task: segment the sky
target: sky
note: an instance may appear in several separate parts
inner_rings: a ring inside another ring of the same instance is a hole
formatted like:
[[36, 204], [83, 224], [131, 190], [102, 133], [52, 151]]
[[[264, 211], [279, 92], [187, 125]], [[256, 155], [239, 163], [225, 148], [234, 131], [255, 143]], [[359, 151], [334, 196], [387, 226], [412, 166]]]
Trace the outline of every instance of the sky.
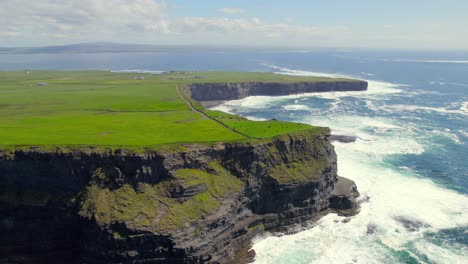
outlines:
[[66, 44], [94, 42], [107, 42], [164, 45], [218, 45], [308, 47], [366, 48], [468, 50], [468, 0], [462, 0], [290, 0], [286, 1], [258, 0], [64, 0], [0, 0], [0, 46], [7, 47], [60, 45]]

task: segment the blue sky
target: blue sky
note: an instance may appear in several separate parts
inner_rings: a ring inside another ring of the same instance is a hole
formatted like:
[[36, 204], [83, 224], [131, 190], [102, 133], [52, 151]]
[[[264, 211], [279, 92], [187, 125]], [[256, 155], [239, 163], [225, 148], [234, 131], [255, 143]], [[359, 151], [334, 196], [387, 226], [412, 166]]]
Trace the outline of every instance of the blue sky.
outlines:
[[103, 41], [152, 44], [187, 44], [273, 46], [334, 47], [417, 49], [468, 49], [468, 1], [464, 0], [405, 0], [382, 1], [378, 0], [307, 0], [272, 1], [260, 0], [238, 0], [234, 1], [222, 0], [164, 0], [39, 0], [0, 0], [0, 46], [20, 46], [53, 45], [81, 42], [99, 42]]
[[466, 19], [466, 14], [468, 11], [468, 1], [462, 0], [429, 0], [425, 1], [417, 0], [394, 0], [390, 1], [378, 0], [303, 0], [281, 1], [251, 0], [222, 1], [204, 0], [174, 0], [166, 2], [174, 8], [172, 15], [177, 16], [219, 16], [218, 10], [227, 7], [233, 7], [240, 8], [245, 10], [244, 17], [255, 16], [273, 22], [285, 17], [295, 17], [298, 22], [306, 24], [343, 24], [354, 23], [363, 25], [371, 23], [386, 22], [415, 22], [423, 20], [431, 20], [446, 19], [451, 20], [455, 17]]

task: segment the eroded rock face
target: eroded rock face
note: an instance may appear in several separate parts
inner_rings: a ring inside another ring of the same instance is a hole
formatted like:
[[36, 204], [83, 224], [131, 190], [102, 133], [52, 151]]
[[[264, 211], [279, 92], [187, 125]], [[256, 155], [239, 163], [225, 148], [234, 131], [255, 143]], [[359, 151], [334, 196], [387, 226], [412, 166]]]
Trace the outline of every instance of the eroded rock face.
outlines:
[[319, 92], [359, 91], [367, 91], [368, 83], [364, 81], [337, 81], [335, 82], [308, 82], [286, 83], [271, 83], [255, 82], [233, 83], [202, 83], [187, 85], [186, 89], [189, 95], [194, 99], [200, 101], [209, 101], [232, 100], [242, 99], [249, 96], [274, 96], [298, 94], [306, 93]]
[[[210, 145], [187, 145], [180, 149], [136, 154], [120, 152], [115, 153], [55, 152], [20, 151], [0, 154], [0, 218], [0, 260], [8, 259], [12, 263], [222, 263], [238, 261], [243, 249], [248, 248], [251, 238], [266, 230], [285, 230], [288, 226], [305, 222], [336, 203], [333, 199], [337, 194], [336, 154], [329, 140], [329, 130], [319, 134], [301, 134], [252, 143], [230, 143]], [[349, 182], [340, 185], [346, 190]]]
[[339, 210], [340, 213], [345, 214], [354, 214], [356, 210], [359, 210], [358, 205], [355, 200], [359, 197], [359, 193], [356, 185], [353, 181], [342, 177], [338, 177], [333, 191], [331, 196], [329, 199], [330, 204], [329, 205], [330, 209]]
[[357, 137], [356, 136], [346, 135], [331, 135], [330, 139], [333, 143], [335, 141], [342, 143], [352, 143], [356, 141], [357, 139]]

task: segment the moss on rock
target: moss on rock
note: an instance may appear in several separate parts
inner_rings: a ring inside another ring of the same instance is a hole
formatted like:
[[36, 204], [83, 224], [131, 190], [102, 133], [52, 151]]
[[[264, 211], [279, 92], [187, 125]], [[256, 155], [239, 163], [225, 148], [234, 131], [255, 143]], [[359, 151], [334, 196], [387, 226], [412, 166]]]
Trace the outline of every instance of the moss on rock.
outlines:
[[158, 197], [164, 196], [164, 191], [158, 186], [154, 186], [146, 184], [141, 184], [140, 188], [142, 192], [137, 192], [134, 188], [129, 185], [125, 185], [118, 189], [112, 190], [95, 185], [87, 187], [82, 200], [80, 211], [81, 216], [89, 218], [95, 218], [99, 223], [108, 224], [116, 222], [123, 222], [132, 227], [139, 228], [137, 227], [151, 226], [156, 217], [159, 205]]
[[175, 229], [181, 227], [185, 224], [199, 220], [203, 216], [208, 214], [214, 210], [220, 207], [219, 198], [226, 195], [237, 193], [242, 187], [242, 182], [236, 177], [231, 174], [216, 162], [210, 162], [210, 169], [215, 173], [208, 173], [204, 171], [196, 169], [180, 169], [173, 174], [188, 187], [199, 185], [201, 184], [206, 186], [206, 191], [197, 194], [182, 203], [173, 203], [168, 198], [167, 202], [171, 204], [159, 223], [158, 227], [167, 230]]
[[[99, 223], [108, 224], [119, 222], [124, 223], [130, 227], [164, 231], [180, 228], [187, 224], [198, 220], [205, 215], [220, 207], [220, 203], [218, 199], [226, 195], [237, 193], [242, 187], [242, 182], [217, 163], [211, 162], [209, 169], [212, 173], [194, 169], [182, 169], [174, 172], [175, 180], [163, 182], [153, 185], [140, 183], [136, 189], [127, 184], [114, 190], [95, 184], [87, 187], [82, 199], [80, 210], [80, 215], [90, 219], [96, 219]], [[199, 185], [207, 186], [202, 191], [184, 200], [172, 198], [168, 194], [178, 182], [187, 188]]]
[[284, 183], [305, 182], [313, 180], [319, 180], [320, 176], [325, 169], [331, 165], [328, 162], [325, 158], [318, 158], [320, 159], [311, 160], [304, 162], [281, 163], [281, 164], [274, 167], [270, 170], [270, 176], [275, 179], [280, 183]]

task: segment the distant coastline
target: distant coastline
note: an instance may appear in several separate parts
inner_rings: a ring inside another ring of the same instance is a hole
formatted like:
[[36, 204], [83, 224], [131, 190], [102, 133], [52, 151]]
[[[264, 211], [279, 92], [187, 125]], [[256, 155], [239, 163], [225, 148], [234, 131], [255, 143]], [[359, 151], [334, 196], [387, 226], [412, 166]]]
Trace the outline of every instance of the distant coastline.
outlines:
[[187, 52], [200, 51], [223, 52], [250, 50], [262, 51], [267, 53], [288, 52], [300, 52], [298, 53], [308, 52], [300, 48], [282, 47], [273, 47], [275, 51], [271, 51], [272, 47], [244, 46], [233, 46], [225, 45], [221, 46], [205, 45], [156, 45], [134, 44], [111, 43], [101, 42], [96, 43], [84, 43], [65, 45], [49, 46], [27, 47], [0, 47], [0, 54], [69, 54], [92, 53], [109, 53], [148, 52]]

